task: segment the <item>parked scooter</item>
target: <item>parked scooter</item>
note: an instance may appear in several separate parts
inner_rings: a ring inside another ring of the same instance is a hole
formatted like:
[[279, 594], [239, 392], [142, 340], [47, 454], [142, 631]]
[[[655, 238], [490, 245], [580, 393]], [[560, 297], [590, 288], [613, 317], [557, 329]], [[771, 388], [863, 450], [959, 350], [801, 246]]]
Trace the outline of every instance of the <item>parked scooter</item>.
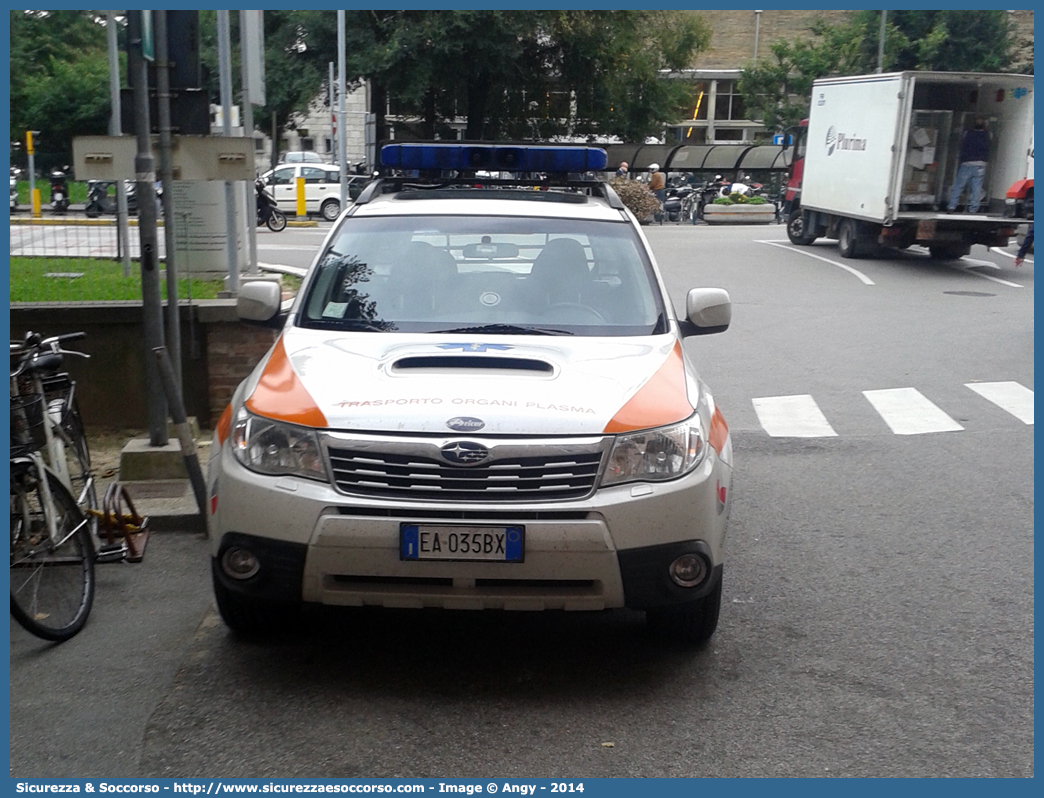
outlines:
[[257, 210], [257, 225], [266, 225], [272, 232], [279, 232], [285, 229], [287, 225], [287, 220], [284, 214], [279, 210], [275, 199], [267, 189], [264, 181], [259, 178], [255, 183], [257, 198], [256, 204]]
[[[109, 189], [117, 184], [113, 181], [105, 181], [91, 180], [87, 182], [88, 194], [85, 212], [88, 217], [95, 218], [101, 214], [115, 214], [117, 210], [117, 197], [109, 195]], [[127, 203], [128, 214], [133, 214], [137, 212], [136, 181], [124, 181]]]
[[68, 182], [68, 173], [71, 168], [67, 165], [62, 168], [56, 168], [52, 169], [48, 176], [50, 184], [50, 204], [53, 212], [58, 213], [65, 213], [70, 205]]

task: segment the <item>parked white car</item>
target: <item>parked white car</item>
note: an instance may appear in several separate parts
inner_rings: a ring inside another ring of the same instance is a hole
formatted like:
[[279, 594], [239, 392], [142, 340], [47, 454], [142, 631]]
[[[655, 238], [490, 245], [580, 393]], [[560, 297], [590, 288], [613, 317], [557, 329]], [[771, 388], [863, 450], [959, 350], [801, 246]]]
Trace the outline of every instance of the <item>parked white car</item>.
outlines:
[[[676, 313], [640, 225], [608, 184], [569, 176], [605, 168], [606, 151], [596, 148], [404, 144], [382, 149], [382, 176], [339, 219], [310, 268], [288, 317], [282, 316], [280, 286], [260, 280], [242, 285], [237, 307], [242, 319], [282, 328], [274, 347], [236, 391], [216, 428], [208, 471], [208, 522], [215, 598], [223, 619], [237, 633], [260, 634], [290, 619], [302, 604], [521, 611], [631, 609], [645, 611], [653, 629], [671, 641], [702, 645], [718, 624], [733, 467], [732, 445], [725, 418], [682, 344], [689, 337], [725, 331], [732, 319], [729, 294], [718, 288], [691, 288], [683, 316]], [[541, 178], [484, 184], [472, 174], [447, 180], [441, 170], [466, 171], [468, 164], [500, 161]]]
[[[305, 164], [283, 164], [261, 175], [276, 200], [278, 208], [292, 218], [297, 209], [297, 177], [304, 178], [306, 213], [311, 214], [319, 213], [326, 221], [334, 221], [340, 213], [340, 171], [337, 165], [309, 163]], [[359, 194], [368, 177], [356, 175], [347, 175], [349, 200], [354, 200]]]

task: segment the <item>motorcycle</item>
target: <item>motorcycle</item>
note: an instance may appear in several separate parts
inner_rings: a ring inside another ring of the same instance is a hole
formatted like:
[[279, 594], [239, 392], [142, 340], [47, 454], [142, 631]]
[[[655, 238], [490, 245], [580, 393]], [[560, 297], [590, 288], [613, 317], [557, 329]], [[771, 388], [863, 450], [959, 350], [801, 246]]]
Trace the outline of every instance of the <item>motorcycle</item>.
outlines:
[[257, 212], [257, 226], [266, 225], [272, 232], [279, 232], [285, 229], [287, 225], [287, 220], [284, 214], [279, 210], [275, 199], [267, 189], [264, 180], [258, 179], [255, 183], [257, 198], [256, 202]]
[[10, 210], [13, 211], [17, 209], [18, 202], [17, 179], [13, 169], [10, 178]]
[[716, 199], [723, 196], [727, 196], [731, 183], [724, 181], [720, 175], [717, 175], [713, 181], [706, 183], [698, 190], [699, 194], [694, 215], [694, 223], [699, 220], [704, 218], [704, 207]]
[[58, 213], [64, 213], [68, 209], [70, 204], [68, 182], [68, 177], [69, 165], [60, 169], [56, 168], [52, 169], [48, 176], [50, 184], [50, 189], [51, 195], [50, 202], [53, 212]]
[[[115, 185], [114, 181], [89, 180], [87, 184], [88, 194], [85, 212], [89, 218], [95, 218], [103, 213], [110, 213], [115, 214], [117, 210], [117, 197], [109, 195], [109, 189]], [[128, 214], [133, 214], [137, 212], [136, 181], [124, 181], [127, 203]]]
[[695, 193], [695, 189], [690, 186], [683, 186], [669, 189], [668, 190], [663, 205], [663, 211], [667, 221], [674, 222], [685, 220], [685, 210], [688, 204], [689, 197]]

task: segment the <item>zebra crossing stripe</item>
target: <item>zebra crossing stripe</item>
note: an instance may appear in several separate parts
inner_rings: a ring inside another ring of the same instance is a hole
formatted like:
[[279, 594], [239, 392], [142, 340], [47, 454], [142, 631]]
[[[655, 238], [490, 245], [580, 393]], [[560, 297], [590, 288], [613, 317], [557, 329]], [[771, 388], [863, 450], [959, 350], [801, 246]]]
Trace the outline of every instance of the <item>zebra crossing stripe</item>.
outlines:
[[761, 425], [771, 437], [780, 437], [811, 438], [816, 437], [832, 437], [837, 435], [823, 414], [811, 395], [794, 395], [792, 396], [764, 397], [751, 399]]
[[1027, 425], [1034, 425], [1034, 391], [1014, 381], [1004, 382], [974, 383], [965, 384], [970, 389], [1014, 416]]
[[957, 431], [965, 429], [913, 387], [864, 391], [864, 395], [894, 433], [898, 435], [911, 435], [950, 431]]

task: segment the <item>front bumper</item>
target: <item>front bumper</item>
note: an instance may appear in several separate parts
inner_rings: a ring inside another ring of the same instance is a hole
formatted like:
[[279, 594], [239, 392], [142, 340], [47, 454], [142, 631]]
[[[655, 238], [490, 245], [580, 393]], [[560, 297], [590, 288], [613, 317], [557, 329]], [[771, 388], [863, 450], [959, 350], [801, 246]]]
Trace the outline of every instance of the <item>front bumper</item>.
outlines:
[[[666, 483], [634, 483], [602, 489], [582, 500], [520, 504], [395, 501], [347, 496], [325, 483], [287, 477], [266, 477], [246, 470], [224, 445], [209, 466], [210, 493], [217, 503], [208, 520], [212, 555], [217, 559], [231, 544], [246, 545], [257, 554], [262, 566], [256, 577], [235, 581], [214, 569], [224, 585], [239, 594], [274, 601], [298, 600], [334, 605], [420, 608], [538, 610], [595, 610], [617, 607], [646, 609], [694, 600], [709, 592], [720, 573], [731, 494], [731, 443], [726, 439], [723, 458], [711, 449], [705, 461], [689, 475]], [[401, 560], [400, 525], [405, 524], [525, 526], [524, 562], [462, 562]], [[682, 553], [699, 553], [707, 561], [709, 577], [695, 588], [680, 588], [668, 576], [668, 565]]]

